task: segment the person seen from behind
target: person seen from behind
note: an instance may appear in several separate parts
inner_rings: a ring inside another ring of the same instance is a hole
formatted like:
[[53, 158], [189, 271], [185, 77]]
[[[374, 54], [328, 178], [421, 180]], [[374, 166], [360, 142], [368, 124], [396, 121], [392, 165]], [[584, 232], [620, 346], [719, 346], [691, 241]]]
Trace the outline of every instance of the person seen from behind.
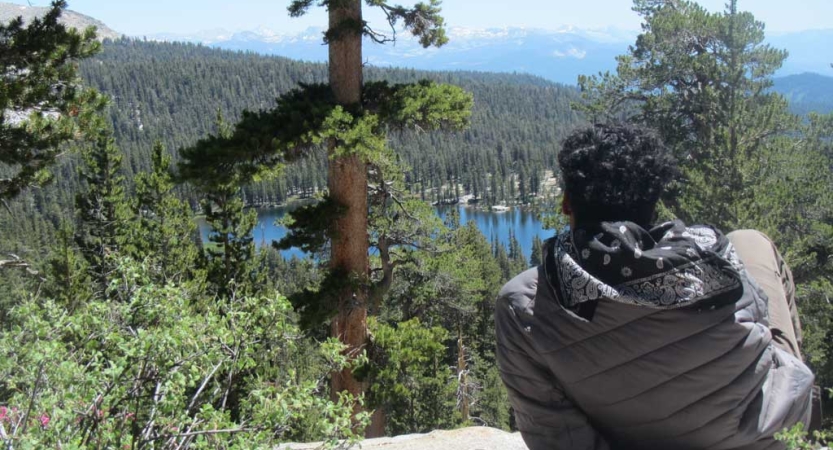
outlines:
[[800, 333], [791, 272], [769, 238], [756, 230], [739, 230], [726, 235], [714, 227], [671, 222], [656, 223], [657, 203], [676, 173], [675, 161], [653, 132], [630, 125], [595, 125], [571, 134], [558, 154], [563, 186], [563, 213], [570, 217], [570, 227], [546, 243], [541, 265], [522, 273], [503, 287], [496, 305], [497, 358], [521, 434], [530, 450], [663, 449], [785, 449], [773, 436], [784, 428], [810, 421], [813, 375], [801, 359]]

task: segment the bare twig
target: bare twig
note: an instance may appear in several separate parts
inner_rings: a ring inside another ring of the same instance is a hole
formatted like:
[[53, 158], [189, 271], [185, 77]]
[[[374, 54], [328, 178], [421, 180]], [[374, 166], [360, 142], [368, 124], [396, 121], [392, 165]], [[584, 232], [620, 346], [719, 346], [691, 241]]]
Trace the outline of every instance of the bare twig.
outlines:
[[[42, 360], [38, 367], [38, 374], [35, 382], [26, 413], [21, 419], [22, 421], [22, 429], [21, 434], [25, 434], [28, 427], [28, 423], [37, 395], [43, 375], [44, 362]], [[15, 428], [14, 436], [16, 436], [18, 431], [20, 428], [21, 422], [19, 421]]]
[[209, 382], [216, 372], [220, 367], [224, 361], [222, 359], [213, 369], [209, 375], [205, 378], [200, 386], [192, 398], [189, 404], [188, 409], [189, 413], [192, 411], [197, 399], [200, 395]]
[[391, 38], [384, 34], [377, 32], [368, 26], [364, 26], [364, 34], [376, 43], [381, 44], [385, 44], [391, 42], [395, 42], [395, 37]]
[[202, 435], [230, 434], [246, 432], [251, 432], [259, 430], [260, 428], [252, 427], [250, 428], [225, 429], [217, 430], [211, 430], [193, 431], [176, 435], [179, 438], [186, 437], [190, 437]]
[[224, 391], [221, 407], [224, 408], [226, 407], [228, 399], [233, 387], [235, 372], [234, 368], [235, 368], [239, 359], [240, 353], [242, 349], [240, 344], [238, 344], [237, 349], [233, 354], [233, 358], [231, 368], [229, 372], [227, 384], [225, 392]]
[[160, 398], [161, 386], [161, 381], [157, 381], [153, 395], [154, 403], [149, 416], [148, 421], [142, 434], [145, 440], [150, 440], [150, 435], [153, 429], [154, 424]]

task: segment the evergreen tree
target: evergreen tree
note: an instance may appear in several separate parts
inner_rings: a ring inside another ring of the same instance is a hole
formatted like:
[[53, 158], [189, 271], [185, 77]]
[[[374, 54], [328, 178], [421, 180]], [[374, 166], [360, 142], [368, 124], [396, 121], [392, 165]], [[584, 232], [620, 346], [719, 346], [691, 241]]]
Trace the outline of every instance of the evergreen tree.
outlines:
[[460, 214], [459, 209], [455, 206], [447, 210], [444, 222], [444, 226], [450, 230], [450, 231], [454, 231], [460, 228], [461, 224]]
[[833, 328], [833, 309], [829, 300], [833, 295], [833, 207], [833, 126], [833, 115], [822, 116], [813, 113], [797, 134], [802, 137], [786, 136], [780, 139], [784, 150], [768, 169], [771, 174], [762, 188], [766, 193], [756, 206], [761, 230], [774, 239], [789, 265], [796, 285], [796, 297], [801, 317], [803, 336], [802, 351], [812, 365], [819, 384], [825, 387], [833, 385], [833, 349], [829, 344]]
[[521, 246], [515, 235], [514, 230], [510, 229], [510, 233], [508, 245], [508, 249], [509, 251], [508, 256], [511, 261], [513, 268], [512, 272], [513, 276], [518, 273], [519, 273], [527, 268], [526, 260]]
[[478, 416], [485, 425], [488, 426], [505, 430], [510, 430], [510, 416], [509, 397], [496, 365], [495, 364], [485, 365], [486, 369], [479, 382], [481, 386], [481, 392], [477, 408]]
[[104, 99], [93, 90], [81, 87], [77, 73], [77, 62], [98, 52], [100, 48], [92, 28], [80, 33], [59, 23], [60, 16], [67, 5], [65, 0], [55, 0], [47, 14], [24, 25], [21, 16], [7, 24], [0, 24], [0, 71], [3, 75], [3, 87], [0, 91], [0, 142], [0, 169], [8, 169], [0, 172], [0, 186], [0, 200], [4, 201], [17, 195], [28, 186], [45, 184], [51, 177], [49, 169], [63, 150], [62, 145], [87, 131], [95, 117], [104, 106]]
[[486, 205], [493, 205], [497, 204], [498, 200], [499, 191], [498, 186], [498, 174], [494, 173], [489, 176], [490, 187], [488, 200]]
[[643, 30], [629, 54], [618, 57], [618, 72], [597, 77], [580, 77], [580, 85], [589, 103], [581, 108], [595, 117], [624, 114], [631, 120], [645, 124], [658, 130], [665, 143], [677, 153], [685, 178], [678, 200], [669, 205], [678, 216], [689, 221], [713, 223], [725, 229], [734, 229], [754, 225], [756, 218], [749, 215], [761, 182], [762, 169], [780, 150], [775, 137], [796, 128], [796, 118], [789, 113], [786, 101], [771, 89], [773, 73], [780, 68], [787, 54], [765, 43], [764, 25], [747, 12], [737, 12], [737, 0], [732, 0], [724, 13], [711, 13], [692, 1], [635, 0], [633, 9], [644, 18]]
[[[493, 346], [492, 334], [489, 330], [493, 330], [493, 309], [495, 296], [507, 278], [502, 276], [499, 264], [493, 256], [489, 242], [479, 230], [474, 222], [470, 221], [455, 234], [455, 246], [460, 250], [462, 260], [470, 260], [473, 265], [470, 269], [461, 266], [462, 272], [461, 277], [474, 279], [469, 283], [478, 283], [471, 286], [471, 294], [460, 294], [460, 297], [472, 297], [472, 302], [477, 313], [472, 324], [474, 326], [469, 335], [475, 339], [474, 346], [479, 355], [488, 354]], [[503, 247], [498, 242], [497, 247]]]
[[496, 240], [495, 243], [494, 258], [496, 259], [501, 270], [501, 279], [506, 280], [511, 279], [515, 274], [514, 267], [505, 246]]
[[[366, 139], [371, 137], [368, 133], [376, 120], [374, 116], [361, 117], [363, 98], [362, 39], [365, 35], [378, 42], [388, 42], [387, 38], [372, 30], [363, 19], [361, 0], [347, 0], [336, 2], [320, 2], [328, 9], [329, 25], [324, 40], [329, 46], [329, 79], [333, 103], [338, 106], [336, 111], [352, 111], [355, 115], [340, 113], [343, 126], [349, 127], [328, 138], [328, 152], [331, 156], [328, 179], [329, 194], [333, 200], [344, 208], [343, 214], [335, 218], [332, 228], [332, 249], [330, 261], [331, 268], [338, 273], [361, 281], [366, 278], [369, 268], [367, 230], [367, 155], [362, 156], [360, 147], [350, 143], [349, 131], [360, 134], [352, 138]], [[421, 3], [412, 9], [389, 5], [388, 0], [372, 0], [368, 5], [382, 9], [393, 27], [401, 20], [406, 28], [419, 38], [424, 47], [443, 45], [446, 41], [442, 19], [439, 15], [439, 0], [430, 0], [430, 5]], [[338, 294], [338, 314], [332, 322], [332, 334], [341, 339], [352, 351], [363, 346], [367, 337], [366, 310], [367, 290], [348, 287]], [[365, 388], [349, 371], [334, 375], [332, 389], [336, 392], [345, 391], [358, 398]], [[313, 4], [314, 0], [294, 0], [288, 9], [293, 17], [303, 15]], [[403, 114], [405, 110], [396, 110], [393, 114]]]
[[181, 154], [183, 159], [179, 166], [181, 176], [203, 195], [200, 205], [206, 221], [211, 228], [209, 243], [204, 249], [206, 256], [206, 275], [211, 291], [221, 302], [231, 299], [237, 292], [248, 294], [259, 292], [263, 287], [256, 283], [259, 277], [252, 232], [257, 223], [257, 213], [253, 210], [246, 211], [241, 192], [242, 186], [253, 180], [253, 173], [260, 170], [251, 163], [235, 161], [234, 148], [229, 153], [222, 140], [231, 138], [231, 132], [218, 110], [216, 120], [217, 136], [212, 136], [193, 147], [182, 149]]
[[69, 222], [63, 222], [58, 234], [57, 244], [53, 249], [52, 255], [48, 262], [47, 279], [44, 288], [44, 294], [49, 298], [54, 299], [64, 306], [68, 311], [72, 312], [78, 307], [87, 303], [93, 296], [92, 287], [86, 262], [79, 253], [74, 240], [74, 230]]
[[[488, 371], [495, 366], [494, 299], [502, 284], [509, 279], [501, 276], [501, 268], [493, 256], [489, 243], [473, 222], [468, 222], [466, 226], [460, 229], [456, 234], [454, 243], [460, 259], [467, 264], [457, 263], [457, 269], [461, 278], [468, 281], [460, 284], [466, 289], [460, 291], [457, 295], [460, 300], [468, 299], [468, 314], [459, 315], [457, 347], [458, 400], [463, 420], [486, 415], [493, 418], [501, 414], [496, 410], [501, 407], [490, 402], [495, 396], [506, 395], [502, 383], [495, 384]], [[509, 414], [504, 403], [503, 408]]]
[[[185, 161], [180, 167], [185, 179], [230, 179], [238, 187], [280, 170], [283, 164], [311, 153], [325, 143], [329, 158], [328, 197], [315, 208], [298, 212], [304, 227], [295, 226], [295, 242], [309, 240], [311, 247], [330, 243], [330, 271], [318, 291], [296, 296], [306, 304], [297, 304], [302, 313], [331, 319], [331, 334], [347, 345], [347, 353], [355, 356], [365, 344], [367, 334], [366, 321], [370, 280], [368, 246], [368, 164], [385, 158], [387, 128], [458, 129], [468, 124], [472, 99], [458, 88], [437, 85], [430, 81], [392, 86], [385, 82], [363, 83], [361, 51], [362, 35], [384, 40], [362, 22], [361, 0], [349, 0], [337, 3], [321, 2], [328, 10], [330, 22], [324, 41], [330, 46], [329, 85], [304, 85], [280, 98], [277, 108], [259, 113], [244, 113], [243, 118], [229, 134], [210, 137], [183, 151]], [[444, 43], [445, 39], [437, 1], [432, 0], [430, 5], [420, 4], [412, 9], [390, 6], [384, 1], [373, 1], [370, 5], [385, 10], [392, 26], [399, 20], [427, 46]], [[332, 377], [332, 391], [358, 398], [365, 388], [348, 367]], [[313, 4], [313, 0], [298, 0], [289, 5], [290, 15], [303, 15]], [[237, 206], [224, 192], [225, 199], [213, 198], [212, 204], [221, 200], [233, 207]]]
[[386, 431], [393, 436], [410, 433], [452, 428], [460, 423], [459, 416], [455, 409], [455, 390], [457, 383], [449, 382], [455, 376], [445, 362], [446, 344], [450, 337], [445, 329], [437, 326], [427, 327], [417, 319], [402, 322], [394, 326], [379, 323], [372, 317], [369, 324], [372, 335], [372, 354], [372, 359], [384, 364], [373, 365], [368, 376], [373, 381], [369, 390], [376, 406], [384, 408], [388, 417]]
[[530, 267], [536, 267], [542, 264], [543, 250], [543, 241], [537, 234], [533, 239], [532, 245], [532, 249], [529, 261]]
[[76, 209], [78, 216], [78, 227], [76, 231], [76, 241], [87, 262], [91, 277], [96, 285], [97, 295], [103, 295], [107, 290], [112, 274], [115, 270], [115, 253], [127, 250], [122, 247], [128, 244], [126, 237], [130, 213], [124, 190], [124, 178], [121, 173], [122, 155], [116, 146], [110, 130], [101, 124], [93, 145], [82, 149], [82, 157], [84, 164], [78, 172], [87, 189], [76, 196]]
[[[402, 259], [385, 303], [386, 307], [377, 320], [393, 325], [415, 319], [426, 325], [441, 326], [449, 336], [444, 365], [453, 368], [456, 381], [453, 385], [455, 389], [456, 406], [453, 420], [455, 424], [464, 423], [481, 413], [480, 401], [482, 392], [481, 382], [489, 366], [494, 364], [493, 300], [502, 282], [500, 269], [492, 255], [491, 246], [472, 221], [454, 230], [439, 231], [436, 249], [415, 249], [406, 261]], [[395, 408], [385, 412], [391, 421], [400, 421], [401, 409]], [[370, 405], [376, 407], [379, 401], [371, 394]], [[425, 429], [425, 425], [419, 425], [408, 432]]]
[[197, 250], [192, 239], [197, 230], [191, 211], [187, 204], [177, 198], [174, 192], [174, 182], [170, 171], [171, 157], [166, 153], [162, 144], [157, 142], [154, 146], [152, 156], [152, 172], [138, 174], [136, 181], [136, 202], [134, 207], [138, 222], [136, 226], [136, 235], [132, 237], [136, 247], [136, 256], [140, 259], [151, 258], [158, 262], [158, 277], [163, 280], [178, 280], [190, 278], [197, 260]]
[[772, 90], [772, 76], [788, 55], [765, 44], [764, 26], [749, 13], [737, 11], [737, 0], [732, 0], [723, 13], [710, 13], [692, 1], [636, 0], [633, 9], [644, 18], [643, 31], [629, 53], [618, 58], [617, 73], [579, 79], [587, 103], [580, 107], [597, 119], [613, 115], [654, 127], [679, 158], [684, 177], [675, 199], [665, 199], [672, 212], [685, 220], [712, 223], [727, 231], [739, 228], [756, 228], [770, 235], [793, 270], [799, 302], [808, 331], [803, 349], [819, 370], [819, 379], [826, 384], [832, 381], [827, 333], [833, 317], [828, 300], [833, 293], [830, 274], [831, 234], [830, 219], [833, 215], [831, 167], [829, 119], [813, 115], [805, 125], [788, 112], [786, 100]]
[[529, 193], [528, 188], [528, 180], [526, 166], [521, 163], [518, 173], [519, 200], [522, 205], [528, 203], [528, 197]]
[[[442, 224], [431, 205], [405, 196], [404, 169], [391, 151], [387, 150], [371, 160], [369, 167], [369, 232], [371, 248], [378, 254], [378, 264], [376, 257], [371, 260], [372, 273], [369, 294], [370, 313], [378, 315], [381, 311], [384, 298], [391, 288], [395, 270], [399, 265], [413, 260], [417, 251], [428, 253], [440, 251], [441, 244], [437, 238], [443, 233]], [[459, 214], [456, 221], [459, 228]]]

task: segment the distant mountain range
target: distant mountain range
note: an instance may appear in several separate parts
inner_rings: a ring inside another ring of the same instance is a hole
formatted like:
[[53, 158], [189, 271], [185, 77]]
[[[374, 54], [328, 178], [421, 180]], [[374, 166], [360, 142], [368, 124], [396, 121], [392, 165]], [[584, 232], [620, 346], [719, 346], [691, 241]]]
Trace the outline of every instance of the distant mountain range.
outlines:
[[[410, 36], [402, 34], [394, 45], [365, 45], [365, 58], [369, 64], [382, 67], [402, 67], [429, 70], [471, 70], [501, 72], [522, 72], [540, 76], [556, 82], [575, 84], [579, 75], [615, 69], [615, 57], [626, 52], [635, 39], [637, 32], [612, 29], [587, 30], [571, 27], [549, 30], [507, 27], [494, 29], [450, 28], [449, 33], [450, 43], [440, 49], [424, 49]], [[326, 61], [327, 49], [322, 44], [323, 29], [312, 28], [300, 33], [283, 33], [261, 28], [252, 31], [234, 32], [215, 30], [192, 34], [168, 34], [152, 35], [147, 38], [158, 40], [195, 42], [218, 48], [254, 52], [311, 61]], [[784, 76], [812, 72], [833, 75], [833, 70], [829, 65], [833, 60], [833, 29], [773, 35], [768, 40], [774, 47], [787, 49], [791, 55], [777, 75]]]
[[790, 103], [794, 112], [802, 114], [812, 111], [823, 113], [833, 113], [833, 77], [825, 76], [814, 73], [803, 73], [774, 79], [774, 89], [783, 95]]
[[[96, 26], [99, 39], [116, 39], [122, 36], [121, 34], [109, 28], [102, 22], [91, 17], [71, 11], [66, 11], [62, 16], [62, 22], [67, 26], [83, 30], [90, 26]], [[0, 22], [5, 23], [17, 17], [23, 17], [24, 21], [27, 22], [34, 18], [46, 14], [49, 8], [29, 6], [0, 2]]]
[[[570, 27], [548, 30], [513, 27], [482, 29], [453, 27], [448, 30], [450, 41], [445, 47], [424, 49], [408, 34], [399, 34], [396, 42], [378, 46], [369, 41], [364, 49], [366, 62], [371, 66], [410, 68], [424, 70], [455, 70], [533, 74], [554, 82], [574, 85], [579, 75], [616, 69], [615, 57], [626, 52], [635, 40], [637, 32], [612, 29], [590, 30]], [[833, 29], [770, 35], [769, 41], [774, 47], [788, 50], [789, 57], [777, 75], [775, 89], [787, 97], [797, 112], [816, 111], [833, 112], [833, 45]], [[284, 33], [263, 28], [249, 31], [233, 32], [222, 30], [210, 30], [189, 34], [168, 33], [145, 36], [152, 40], [190, 42], [223, 49], [282, 56], [302, 61], [327, 61], [327, 48], [322, 44], [323, 28], [311, 28], [299, 33]], [[67, 10], [63, 22], [78, 28], [96, 25], [100, 37], [114, 39], [122, 36], [96, 19]], [[45, 13], [47, 9], [0, 2], [0, 22], [21, 15], [27, 20]]]
[[[551, 30], [506, 27], [494, 29], [452, 28], [448, 30], [450, 41], [445, 47], [424, 49], [411, 36], [400, 34], [395, 44], [379, 45], [368, 42], [364, 50], [368, 64], [379, 67], [400, 67], [427, 70], [467, 70], [497, 72], [522, 72], [540, 76], [556, 82], [575, 84], [578, 75], [613, 69], [615, 65], [614, 57], [626, 50], [629, 42], [633, 42], [636, 33], [616, 30], [584, 30], [570, 27]], [[147, 36], [155, 40], [198, 42], [213, 47], [282, 56], [306, 61], [326, 61], [328, 49], [322, 45], [323, 29], [312, 28], [297, 34], [285, 34], [263, 29], [233, 33], [218, 30], [188, 35], [182, 34], [167, 34]]]

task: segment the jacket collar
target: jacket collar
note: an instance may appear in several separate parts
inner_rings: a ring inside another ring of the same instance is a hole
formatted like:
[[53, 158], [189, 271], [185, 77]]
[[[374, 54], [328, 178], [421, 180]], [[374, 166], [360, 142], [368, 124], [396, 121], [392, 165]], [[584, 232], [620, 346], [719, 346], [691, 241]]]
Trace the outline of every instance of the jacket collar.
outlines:
[[544, 256], [546, 276], [562, 306], [586, 318], [591, 317], [597, 301], [604, 299], [634, 305], [659, 309], [671, 309], [697, 305], [733, 303], [742, 290], [741, 276], [743, 266], [729, 240], [718, 229], [708, 226], [685, 226], [681, 221], [672, 221], [647, 230], [632, 222], [603, 222], [566, 230], [546, 242]]

